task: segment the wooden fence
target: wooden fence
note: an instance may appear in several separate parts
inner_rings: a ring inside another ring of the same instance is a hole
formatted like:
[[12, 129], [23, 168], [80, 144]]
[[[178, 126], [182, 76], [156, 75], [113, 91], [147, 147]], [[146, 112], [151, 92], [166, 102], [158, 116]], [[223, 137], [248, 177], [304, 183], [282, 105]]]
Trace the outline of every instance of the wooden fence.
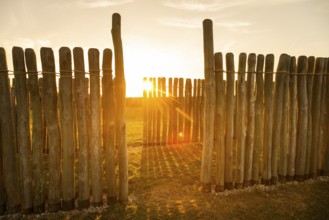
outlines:
[[148, 146], [155, 145], [162, 145], [195, 142], [201, 142], [203, 137], [203, 124], [202, 120], [203, 98], [203, 79], [194, 79], [192, 88], [192, 79], [172, 78], [167, 79], [163, 77], [158, 78], [144, 78], [144, 85], [152, 85], [148, 89], [144, 89], [143, 94], [143, 144]]
[[259, 183], [270, 184], [276, 184], [279, 180], [283, 181], [295, 179], [299, 181], [306, 179], [329, 174], [329, 113], [329, 63], [328, 58], [318, 58], [301, 56], [297, 59], [286, 54], [280, 56], [276, 72], [274, 69], [274, 56], [270, 54], [266, 56], [261, 55], [240, 53], [237, 72], [235, 71], [234, 56], [231, 52], [226, 54], [226, 70], [224, 66], [223, 55], [219, 53], [213, 54], [212, 20], [204, 20], [205, 83], [205, 122], [214, 123], [211, 127], [205, 123], [201, 172], [201, 180], [205, 191], [211, 191], [213, 150], [216, 152], [215, 187], [216, 191], [222, 191], [226, 189], [240, 188]]
[[[89, 73], [85, 72], [85, 66], [83, 48], [73, 48], [73, 61], [70, 48], [62, 47], [59, 51], [59, 74], [55, 69], [54, 54], [52, 48], [42, 48], [40, 53], [42, 67], [42, 71], [38, 72], [35, 52], [31, 49], [13, 48], [13, 69], [14, 80], [11, 87], [5, 50], [0, 47], [0, 132], [1, 136], [0, 147], [0, 214], [17, 212], [30, 213], [39, 213], [45, 211], [46, 207], [49, 212], [55, 212], [59, 210], [71, 210], [75, 208], [75, 199], [79, 200], [76, 208], [81, 209], [89, 207], [90, 203], [94, 206], [99, 206], [103, 204], [103, 190], [105, 190], [109, 205], [117, 200], [125, 202], [128, 198], [128, 177], [125, 114], [125, 84], [120, 26], [120, 15], [114, 13], [112, 27], [115, 61], [115, 78], [112, 80], [112, 52], [109, 48], [103, 51], [102, 69], [100, 68], [99, 51], [95, 49], [89, 49], [88, 53]], [[116, 163], [119, 165], [119, 183], [117, 187]], [[44, 155], [45, 148], [49, 155]], [[75, 66], [72, 70], [72, 60]], [[88, 73], [90, 78], [85, 78]], [[101, 165], [104, 160], [106, 165]], [[58, 87], [56, 77], [58, 77]]]

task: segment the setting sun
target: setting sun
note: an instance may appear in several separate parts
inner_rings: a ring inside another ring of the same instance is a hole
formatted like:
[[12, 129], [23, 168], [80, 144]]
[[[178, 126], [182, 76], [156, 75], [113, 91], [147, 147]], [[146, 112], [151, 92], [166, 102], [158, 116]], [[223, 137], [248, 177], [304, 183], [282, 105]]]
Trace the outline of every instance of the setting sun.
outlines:
[[143, 84], [143, 90], [144, 90], [148, 92], [152, 90], [153, 88], [153, 86], [151, 82], [149, 81], [144, 81]]

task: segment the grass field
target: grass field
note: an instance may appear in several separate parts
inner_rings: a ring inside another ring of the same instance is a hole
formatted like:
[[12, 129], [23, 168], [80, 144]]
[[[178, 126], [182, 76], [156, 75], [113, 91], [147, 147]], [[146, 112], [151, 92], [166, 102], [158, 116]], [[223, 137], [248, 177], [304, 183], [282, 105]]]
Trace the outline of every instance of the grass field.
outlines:
[[127, 137], [129, 157], [129, 204], [117, 204], [113, 206], [104, 206], [97, 208], [92, 207], [83, 211], [59, 212], [25, 216], [18, 214], [0, 218], [21, 219], [329, 219], [329, 177], [321, 177], [315, 180], [311, 180], [301, 183], [293, 182], [267, 187], [260, 185], [241, 190], [227, 191], [220, 193], [201, 193], [199, 180], [202, 148], [201, 144], [195, 144], [168, 146], [142, 147], [142, 109], [137, 102], [128, 103], [127, 114]]

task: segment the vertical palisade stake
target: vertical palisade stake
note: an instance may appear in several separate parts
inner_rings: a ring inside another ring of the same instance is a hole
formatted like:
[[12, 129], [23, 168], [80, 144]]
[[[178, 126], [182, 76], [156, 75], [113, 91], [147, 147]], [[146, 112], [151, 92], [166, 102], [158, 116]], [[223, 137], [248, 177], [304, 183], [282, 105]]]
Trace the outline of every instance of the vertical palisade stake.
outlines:
[[223, 62], [222, 53], [216, 53], [214, 58], [215, 60], [215, 69], [216, 91], [216, 100], [215, 121], [214, 145], [216, 152], [216, 182], [215, 191], [220, 192], [224, 191], [224, 187], [225, 157], [225, 86], [223, 76], [224, 71], [223, 70]]
[[204, 103], [204, 109], [202, 110], [205, 118], [204, 121], [204, 126], [203, 135], [204, 139], [203, 144], [202, 158], [201, 169], [201, 181], [203, 184], [203, 190], [207, 192], [211, 192], [211, 185], [210, 187], [211, 179], [211, 168], [213, 151], [214, 141], [214, 127], [215, 105], [215, 91], [214, 56], [213, 33], [212, 21], [208, 19], [203, 21], [203, 34], [204, 56], [204, 67], [205, 85], [203, 88], [203, 93], [205, 98]]
[[236, 155], [237, 161], [236, 159], [235, 178], [235, 188], [239, 189], [243, 187], [245, 158], [246, 136], [246, 84], [245, 80], [246, 62], [246, 54], [242, 52], [239, 56], [238, 76], [237, 87], [237, 96], [236, 119], [236, 147], [237, 151]]
[[197, 106], [197, 79], [194, 79], [193, 84], [193, 96], [192, 101], [193, 113], [193, 117], [192, 134], [192, 142], [196, 142], [197, 140], [196, 132], [197, 133], [196, 127], [197, 129], [196, 123], [197, 108], [198, 104]]
[[77, 110], [78, 144], [78, 159], [79, 163], [78, 168], [79, 177], [78, 188], [78, 208], [81, 210], [85, 208], [89, 207], [89, 188], [88, 157], [88, 143], [87, 120], [87, 116], [86, 103], [87, 95], [85, 91], [85, 69], [84, 62], [83, 49], [78, 47], [73, 49], [74, 65], [74, 69], [76, 85], [76, 104]]
[[177, 111], [177, 106], [178, 99], [177, 95], [178, 89], [178, 78], [174, 78], [173, 89], [173, 102], [172, 106], [173, 110], [173, 119], [172, 117], [173, 125], [173, 144], [177, 144], [178, 136], [178, 131], [177, 116], [178, 118]]
[[[253, 160], [258, 160], [258, 157], [254, 158], [253, 157], [254, 144], [255, 118], [255, 78], [256, 54], [252, 53], [248, 55], [248, 63], [247, 86], [246, 90], [247, 96], [247, 106], [246, 117], [247, 121], [246, 144], [245, 156], [244, 177], [244, 187], [247, 187], [251, 185], [252, 173], [252, 168]], [[261, 134], [256, 134], [259, 135]]]
[[288, 73], [283, 75], [284, 79], [283, 80], [283, 89], [282, 108], [282, 112], [281, 131], [280, 136], [279, 159], [278, 170], [279, 178], [281, 182], [285, 182], [286, 180], [287, 172], [287, 168], [289, 153], [289, 120], [289, 86], [290, 74], [295, 62], [295, 57], [291, 57], [289, 67]]
[[298, 181], [303, 181], [305, 176], [306, 170], [305, 168], [307, 147], [308, 119], [308, 109], [307, 86], [306, 71], [307, 73], [307, 59], [305, 56], [301, 56], [298, 58], [297, 71], [298, 75], [297, 82], [297, 87], [298, 91], [297, 95], [298, 103], [297, 127], [298, 125], [297, 134], [297, 138], [296, 161], [296, 166], [295, 179]]
[[153, 93], [152, 102], [152, 127], [153, 125], [152, 134], [152, 142], [151, 142], [154, 146], [156, 143], [157, 136], [156, 138], [157, 130], [157, 107], [158, 109], [157, 100], [157, 90], [156, 79], [154, 76], [152, 79], [153, 86], [152, 95]]
[[205, 105], [205, 80], [202, 79], [200, 85], [200, 111], [200, 142], [204, 143], [203, 142], [204, 138], [205, 117], [205, 109], [204, 111]]
[[178, 96], [179, 94], [178, 101], [178, 106], [177, 110], [178, 114], [178, 143], [182, 143], [183, 141], [184, 134], [183, 132], [184, 127], [183, 129], [184, 124], [183, 115], [182, 113], [184, 108], [184, 102], [183, 104], [184, 99], [183, 95], [184, 87], [184, 80], [183, 78], [179, 78], [179, 89]]
[[1, 130], [2, 152], [3, 157], [1, 161], [3, 165], [4, 174], [4, 185], [8, 187], [5, 188], [5, 192], [7, 196], [7, 213], [14, 213], [20, 210], [21, 203], [21, 199], [19, 187], [16, 158], [16, 140], [12, 107], [10, 96], [10, 89], [6, 56], [4, 48], [0, 48], [0, 116], [0, 127], [5, 128]]
[[173, 107], [172, 109], [173, 103], [173, 82], [172, 78], [169, 78], [168, 83], [168, 106], [169, 116], [168, 133], [168, 143], [170, 146], [173, 142]]
[[[147, 137], [148, 139], [147, 141], [148, 145], [152, 144], [153, 132], [153, 121], [152, 123], [153, 117], [152, 118], [153, 109], [153, 101], [152, 94], [153, 86], [152, 89], [148, 91], [148, 133]], [[152, 85], [152, 78], [149, 78], [148, 82]]]
[[[329, 137], [324, 137], [326, 138], [324, 144], [325, 144], [324, 146], [323, 157], [324, 155], [323, 164], [324, 175], [328, 176], [329, 174]], [[328, 112], [329, 110], [329, 79], [328, 75], [329, 71], [329, 60], [328, 58], [326, 59], [327, 63], [327, 68], [325, 73], [327, 74], [326, 79], [327, 86], [326, 89], [326, 101], [327, 99], [326, 106]], [[327, 115], [327, 116], [324, 123], [327, 125], [329, 124], [329, 115]], [[328, 125], [326, 129], [324, 132], [324, 134], [328, 133], [329, 129]]]
[[289, 144], [289, 155], [288, 162], [287, 175], [287, 179], [288, 181], [292, 181], [295, 174], [296, 155], [297, 133], [297, 83], [296, 58], [294, 57], [291, 59], [290, 72], [293, 75], [290, 75], [289, 87], [290, 89], [290, 107], [289, 132], [290, 137]]
[[234, 125], [234, 102], [235, 104], [234, 95], [234, 91], [235, 77], [234, 72], [235, 74], [234, 61], [234, 57], [232, 53], [227, 53], [226, 56], [227, 79], [226, 100], [226, 123], [225, 156], [225, 189], [229, 189], [229, 190], [233, 189], [233, 145]]
[[273, 123], [273, 140], [271, 164], [272, 179], [272, 184], [277, 184], [278, 180], [278, 174], [277, 170], [278, 168], [277, 164], [278, 158], [278, 153], [280, 146], [282, 123], [282, 114], [283, 98], [284, 82], [285, 76], [289, 73], [290, 67], [289, 69], [290, 63], [290, 58], [291, 57], [286, 54], [281, 54], [278, 65], [276, 75], [275, 82], [274, 99], [273, 120], [275, 120], [275, 123]]
[[[147, 92], [146, 88], [143, 88], [143, 145], [146, 146], [147, 144], [147, 133], [148, 125], [147, 127], [148, 119], [148, 110], [147, 105], [148, 101], [147, 96]], [[143, 83], [145, 86], [147, 82], [147, 78], [145, 76], [143, 79]]]
[[252, 164], [252, 174], [251, 183], [252, 185], [257, 184], [259, 183], [260, 163], [260, 153], [263, 148], [263, 114], [264, 86], [263, 74], [264, 62], [264, 57], [263, 55], [259, 55], [257, 56], [256, 79], [256, 89], [255, 112], [255, 119], [254, 142], [253, 154], [252, 159], [253, 157]]
[[26, 66], [28, 71], [29, 80], [28, 78], [28, 85], [30, 94], [31, 104], [31, 108], [33, 121], [32, 138], [32, 169], [33, 175], [34, 197], [34, 212], [39, 213], [44, 212], [45, 208], [44, 189], [43, 166], [41, 162], [43, 159], [44, 135], [43, 109], [42, 107], [41, 96], [39, 90], [37, 65], [35, 52], [31, 49], [25, 49]]
[[274, 59], [274, 54], [270, 54], [266, 56], [265, 67], [265, 97], [264, 120], [264, 131], [263, 154], [263, 162], [262, 183], [268, 186], [271, 182], [271, 168], [272, 148], [272, 136], [273, 129], [272, 131], [273, 117], [273, 98], [272, 94], [273, 86], [273, 81]]
[[312, 117], [313, 102], [312, 98], [313, 90], [313, 73], [315, 65], [315, 57], [311, 56], [312, 57], [308, 57], [307, 68], [307, 78], [306, 76], [307, 84], [307, 89], [308, 109], [308, 122], [307, 127], [308, 125], [307, 132], [307, 149], [306, 154], [305, 173], [305, 177], [306, 179], [310, 178], [310, 163], [311, 159], [312, 143], [312, 137], [313, 129], [312, 131], [313, 125], [312, 127], [313, 122]]
[[165, 145], [166, 145], [167, 138], [168, 124], [168, 104], [167, 100], [166, 83], [166, 79], [164, 76], [162, 79], [162, 92], [161, 90], [162, 96], [162, 102], [163, 108], [162, 106], [163, 114], [163, 122], [162, 139], [162, 144]]
[[119, 130], [118, 128], [119, 134], [117, 134], [117, 140], [119, 152], [119, 200], [125, 203], [128, 199], [128, 159], [126, 139], [126, 87], [124, 71], [124, 61], [122, 45], [121, 34], [121, 18], [119, 14], [115, 13], [112, 17], [112, 35], [114, 48], [115, 60], [115, 82], [117, 90], [117, 96], [117, 102], [116, 104], [118, 121]]
[[90, 158], [91, 166], [91, 180], [92, 200], [93, 206], [101, 206], [103, 202], [102, 201], [102, 196], [103, 192], [102, 181], [101, 148], [102, 148], [101, 141], [101, 133], [100, 110], [100, 86], [99, 51], [96, 49], [89, 49], [88, 54], [89, 65], [90, 79], [90, 103], [91, 125], [91, 138], [90, 142], [91, 150], [91, 160]]
[[25, 180], [21, 182], [22, 204], [22, 213], [33, 213], [32, 181], [32, 169], [31, 152], [29, 116], [29, 109], [28, 94], [26, 85], [27, 83], [25, 67], [24, 54], [23, 49], [18, 47], [14, 47], [12, 51], [13, 59], [14, 72], [16, 83], [16, 89], [17, 111], [17, 140], [20, 166], [19, 167], [21, 180]]
[[318, 156], [319, 146], [320, 127], [321, 99], [321, 93], [322, 81], [324, 66], [324, 58], [317, 58], [315, 64], [313, 83], [312, 105], [312, 146], [311, 150], [310, 171], [310, 178], [315, 178], [317, 175]]
[[204, 132], [200, 129], [204, 126], [201, 125], [202, 121], [202, 117], [203, 113], [202, 114], [203, 109], [201, 108], [202, 104], [202, 93], [201, 95], [202, 89], [202, 80], [200, 79], [198, 79], [197, 88], [197, 105], [196, 109], [197, 115], [197, 129], [196, 127], [197, 133], [196, 131], [197, 138], [197, 142], [199, 143], [201, 142], [201, 138], [202, 134], [200, 133]]
[[73, 119], [72, 82], [72, 58], [70, 49], [66, 47], [62, 47], [59, 51], [60, 77], [61, 76], [59, 83], [60, 115], [60, 120], [62, 136], [62, 156], [63, 160], [62, 164], [63, 168], [62, 173], [62, 183], [63, 195], [62, 208], [64, 211], [73, 210], [74, 208], [75, 191], [74, 188], [74, 166], [75, 152]]
[[114, 204], [117, 200], [116, 180], [115, 169], [116, 164], [115, 161], [116, 155], [116, 151], [114, 143], [115, 132], [115, 128], [114, 124], [115, 120], [114, 113], [115, 115], [114, 107], [114, 101], [112, 73], [112, 49], [104, 49], [103, 54], [103, 61], [102, 65], [103, 73], [102, 85], [103, 97], [103, 140], [105, 156], [105, 163], [107, 190], [107, 198], [108, 204]]
[[160, 135], [162, 116], [161, 118], [162, 102], [162, 96], [161, 92], [162, 86], [161, 80], [162, 81], [161, 77], [158, 77], [157, 82], [157, 114], [157, 120], [156, 137], [157, 137], [156, 140], [157, 145], [161, 144], [160, 143]]
[[43, 76], [44, 100], [44, 110], [49, 142], [49, 172], [52, 174], [49, 177], [48, 207], [48, 212], [56, 212], [60, 210], [61, 206], [61, 162], [61, 137], [58, 120], [57, 103], [57, 91], [56, 86], [55, 67], [54, 56], [53, 52], [51, 48], [41, 48], [41, 57]]
[[192, 99], [191, 98], [192, 86], [191, 79], [186, 79], [185, 94], [185, 112], [186, 116], [185, 118], [184, 137], [185, 142], [188, 143], [190, 142], [191, 132], [191, 118], [192, 120], [191, 112], [192, 108], [191, 103]]
[[[4, 214], [6, 210], [5, 190], [4, 185], [4, 180], [3, 163], [2, 147], [1, 134], [1, 125], [0, 127], [0, 162], [1, 160], [0, 165], [0, 216]], [[1, 118], [1, 114], [0, 117]], [[1, 122], [1, 119], [0, 120]]]

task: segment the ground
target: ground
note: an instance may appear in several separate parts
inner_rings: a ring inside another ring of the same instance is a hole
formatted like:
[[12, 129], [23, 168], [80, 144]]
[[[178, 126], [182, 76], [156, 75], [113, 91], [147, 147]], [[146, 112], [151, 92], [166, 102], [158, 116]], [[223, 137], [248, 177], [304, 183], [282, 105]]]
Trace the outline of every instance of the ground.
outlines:
[[0, 219], [125, 219], [329, 219], [329, 177], [320, 177], [314, 180], [310, 180], [300, 183], [294, 181], [274, 186], [267, 186], [259, 185], [240, 190], [227, 191], [220, 193], [204, 193], [200, 191], [201, 186], [199, 180], [202, 148], [201, 144], [192, 144], [142, 147], [141, 138], [141, 110], [131, 112], [128, 108], [127, 120], [129, 163], [129, 202], [125, 204], [118, 204], [111, 206], [106, 205], [96, 208], [92, 207], [83, 211], [76, 210], [69, 212], [48, 213], [26, 216], [19, 214], [3, 216]]

